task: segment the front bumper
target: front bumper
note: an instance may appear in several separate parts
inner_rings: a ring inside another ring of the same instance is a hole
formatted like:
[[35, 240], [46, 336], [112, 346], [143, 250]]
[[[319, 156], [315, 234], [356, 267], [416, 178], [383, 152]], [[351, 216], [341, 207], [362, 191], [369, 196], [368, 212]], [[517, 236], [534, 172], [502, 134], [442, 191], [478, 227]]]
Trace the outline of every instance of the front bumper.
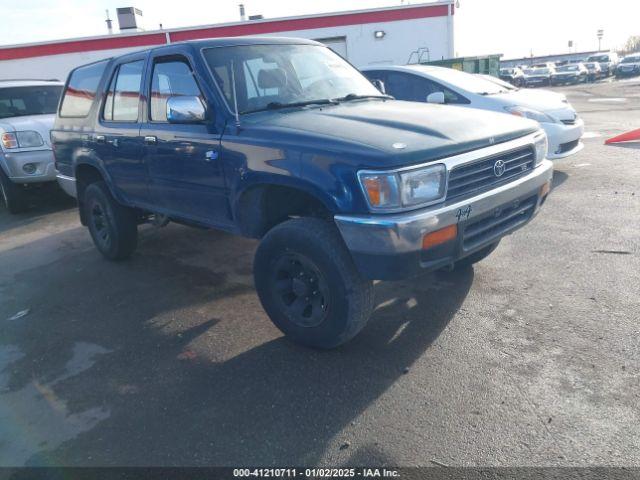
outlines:
[[[493, 243], [524, 225], [534, 217], [546, 197], [543, 187], [549, 187], [553, 174], [552, 162], [545, 160], [530, 173], [512, 182], [468, 199], [400, 214], [355, 216], [351, 215], [335, 215], [335, 221], [361, 275], [366, 278], [380, 280], [398, 280], [447, 266]], [[421, 249], [424, 235], [451, 225], [458, 225], [458, 233], [456, 239], [427, 250]], [[473, 231], [473, 238], [467, 233]]]
[[553, 160], [567, 157], [576, 153], [582, 149], [584, 145], [579, 141], [584, 133], [584, 121], [579, 117], [572, 126], [561, 123], [540, 123], [540, 126], [546, 131], [548, 142], [548, 153], [547, 158]]
[[62, 190], [70, 196], [76, 199], [77, 195], [76, 181], [74, 177], [70, 177], [59, 173], [57, 175], [57, 181]]
[[[4, 152], [0, 155], [0, 159], [4, 164], [8, 176], [12, 182], [21, 184], [54, 181], [56, 180], [56, 173], [53, 154], [51, 150], [36, 150], [32, 151], [10, 152]], [[30, 163], [35, 164], [37, 170], [32, 174], [28, 174], [23, 170], [23, 166]]]

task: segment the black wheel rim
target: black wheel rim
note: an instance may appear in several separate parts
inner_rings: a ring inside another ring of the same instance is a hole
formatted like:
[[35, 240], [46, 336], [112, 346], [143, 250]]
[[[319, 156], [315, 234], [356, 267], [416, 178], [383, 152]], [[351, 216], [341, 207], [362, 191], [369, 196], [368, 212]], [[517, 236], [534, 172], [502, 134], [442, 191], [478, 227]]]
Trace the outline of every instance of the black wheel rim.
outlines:
[[91, 220], [96, 242], [104, 249], [108, 249], [111, 244], [111, 233], [108, 219], [106, 211], [100, 203], [97, 202], [92, 205], [91, 212]]
[[330, 303], [328, 284], [317, 266], [308, 258], [296, 253], [286, 253], [275, 260], [273, 264], [271, 284], [273, 295], [283, 311], [292, 322], [301, 327], [314, 327], [320, 325], [326, 318]]

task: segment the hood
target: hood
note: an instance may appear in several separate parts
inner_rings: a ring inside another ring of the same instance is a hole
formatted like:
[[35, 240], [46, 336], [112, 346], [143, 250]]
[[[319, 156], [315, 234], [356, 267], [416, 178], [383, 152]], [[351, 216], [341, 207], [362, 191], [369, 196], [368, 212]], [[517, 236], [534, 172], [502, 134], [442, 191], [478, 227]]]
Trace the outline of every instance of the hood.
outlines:
[[37, 131], [42, 137], [46, 146], [50, 148], [50, 132], [53, 127], [55, 118], [55, 114], [45, 114], [43, 115], [22, 116], [0, 119], [0, 132], [7, 132], [26, 131], [30, 130]]
[[460, 107], [390, 100], [370, 100], [343, 103], [335, 106], [306, 108], [294, 111], [283, 110], [252, 115], [245, 117], [256, 129], [264, 128], [272, 136], [278, 133], [296, 133], [302, 142], [320, 144], [328, 150], [340, 149], [366, 157], [372, 166], [397, 166], [434, 160], [514, 139], [538, 130], [537, 123], [508, 115]]
[[552, 75], [553, 76], [576, 76], [580, 74], [580, 71], [567, 71], [565, 72], [557, 72]]
[[491, 98], [500, 102], [505, 106], [511, 106], [516, 105], [525, 107], [551, 114], [558, 119], [563, 120], [574, 118], [575, 111], [563, 95], [548, 91], [519, 90], [507, 93], [492, 95]]

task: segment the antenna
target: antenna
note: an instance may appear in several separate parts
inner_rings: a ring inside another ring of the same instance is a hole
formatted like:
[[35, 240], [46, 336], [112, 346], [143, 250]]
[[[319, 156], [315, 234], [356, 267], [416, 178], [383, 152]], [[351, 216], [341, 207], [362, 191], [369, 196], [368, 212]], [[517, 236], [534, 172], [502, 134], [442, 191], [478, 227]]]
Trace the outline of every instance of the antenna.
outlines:
[[236, 125], [239, 129], [240, 125], [240, 121], [238, 109], [237, 96], [236, 90], [235, 73], [234, 60], [231, 60], [231, 73], [232, 93], [234, 102], [235, 116]]
[[106, 19], [105, 21], [107, 25], [109, 35], [113, 33], [112, 25], [112, 21], [109, 16], [109, 11], [107, 8], [106, 13]]

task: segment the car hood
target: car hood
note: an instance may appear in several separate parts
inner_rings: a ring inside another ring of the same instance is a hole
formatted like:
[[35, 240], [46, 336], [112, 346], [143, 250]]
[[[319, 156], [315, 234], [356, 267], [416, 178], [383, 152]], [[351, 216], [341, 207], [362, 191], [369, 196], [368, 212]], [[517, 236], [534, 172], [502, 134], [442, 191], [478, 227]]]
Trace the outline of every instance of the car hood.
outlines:
[[50, 132], [53, 127], [55, 118], [55, 114], [46, 114], [42, 115], [37, 115], [13, 117], [0, 119], [0, 132], [32, 131], [37, 131], [42, 137], [46, 146], [50, 147]]
[[574, 76], [579, 75], [580, 72], [578, 71], [569, 71], [565, 72], [557, 72], [552, 75], [553, 76]]
[[514, 139], [533, 132], [539, 128], [535, 122], [503, 114], [460, 107], [390, 100], [349, 101], [335, 106], [306, 108], [298, 110], [283, 110], [247, 116], [248, 121], [256, 128], [268, 130], [271, 134], [295, 133], [301, 142], [319, 143], [328, 150], [338, 149], [362, 154], [368, 158], [372, 166], [396, 166], [428, 161], [469, 151]]
[[[560, 119], [566, 119], [573, 118], [575, 111], [563, 95], [548, 91], [543, 91], [519, 90], [507, 93], [492, 95], [491, 98], [508, 106], [518, 105], [551, 114]], [[557, 112], [566, 112], [568, 114], [557, 117]]]

